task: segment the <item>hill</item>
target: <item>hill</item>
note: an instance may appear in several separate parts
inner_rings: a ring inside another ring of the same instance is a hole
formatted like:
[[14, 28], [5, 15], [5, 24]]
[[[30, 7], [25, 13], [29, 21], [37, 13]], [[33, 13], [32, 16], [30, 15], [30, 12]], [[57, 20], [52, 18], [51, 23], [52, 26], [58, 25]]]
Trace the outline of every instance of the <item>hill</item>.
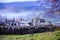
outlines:
[[60, 31], [56, 31], [54, 32], [48, 32], [40, 33], [32, 34], [20, 35], [0, 35], [0, 40], [60, 40]]

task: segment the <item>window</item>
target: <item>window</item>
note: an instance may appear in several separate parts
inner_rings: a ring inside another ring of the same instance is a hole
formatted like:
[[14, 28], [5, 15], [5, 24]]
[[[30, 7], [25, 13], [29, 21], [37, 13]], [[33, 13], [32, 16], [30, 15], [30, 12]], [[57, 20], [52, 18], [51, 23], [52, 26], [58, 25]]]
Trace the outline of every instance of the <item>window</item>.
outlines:
[[44, 19], [40, 19], [40, 22], [44, 23], [46, 21]]

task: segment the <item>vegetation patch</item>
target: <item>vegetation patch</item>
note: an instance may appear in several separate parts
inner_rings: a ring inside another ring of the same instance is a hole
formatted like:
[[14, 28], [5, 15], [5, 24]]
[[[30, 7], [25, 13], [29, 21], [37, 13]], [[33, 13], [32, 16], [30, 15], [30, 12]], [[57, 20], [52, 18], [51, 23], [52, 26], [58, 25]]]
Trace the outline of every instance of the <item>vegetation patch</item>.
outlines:
[[53, 32], [48, 32], [40, 33], [32, 34], [20, 35], [14, 35], [16, 34], [10, 35], [12, 34], [8, 35], [2, 35], [0, 36], [5, 36], [5, 38], [0, 38], [0, 40], [60, 40], [60, 31], [57, 31]]

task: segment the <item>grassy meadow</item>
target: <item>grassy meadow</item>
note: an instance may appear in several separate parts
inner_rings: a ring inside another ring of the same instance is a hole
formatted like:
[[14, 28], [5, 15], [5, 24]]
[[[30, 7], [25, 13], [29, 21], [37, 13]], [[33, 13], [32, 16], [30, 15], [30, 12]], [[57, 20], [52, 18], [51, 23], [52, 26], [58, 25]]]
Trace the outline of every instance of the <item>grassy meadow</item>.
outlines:
[[14, 34], [8, 35], [0, 35], [0, 40], [60, 40], [60, 31], [57, 31], [53, 32], [47, 32], [41, 33], [31, 34], [19, 35], [12, 35]]

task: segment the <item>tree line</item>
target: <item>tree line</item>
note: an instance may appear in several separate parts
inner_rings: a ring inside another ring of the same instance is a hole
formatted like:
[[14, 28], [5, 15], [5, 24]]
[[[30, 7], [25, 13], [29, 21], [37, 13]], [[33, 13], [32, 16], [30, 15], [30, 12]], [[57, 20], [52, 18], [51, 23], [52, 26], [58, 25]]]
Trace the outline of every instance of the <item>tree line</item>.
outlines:
[[3, 26], [1, 27], [0, 25], [0, 34], [27, 34], [38, 33], [45, 32], [54, 31], [54, 28], [52, 26], [51, 28], [47, 27], [7, 27]]

